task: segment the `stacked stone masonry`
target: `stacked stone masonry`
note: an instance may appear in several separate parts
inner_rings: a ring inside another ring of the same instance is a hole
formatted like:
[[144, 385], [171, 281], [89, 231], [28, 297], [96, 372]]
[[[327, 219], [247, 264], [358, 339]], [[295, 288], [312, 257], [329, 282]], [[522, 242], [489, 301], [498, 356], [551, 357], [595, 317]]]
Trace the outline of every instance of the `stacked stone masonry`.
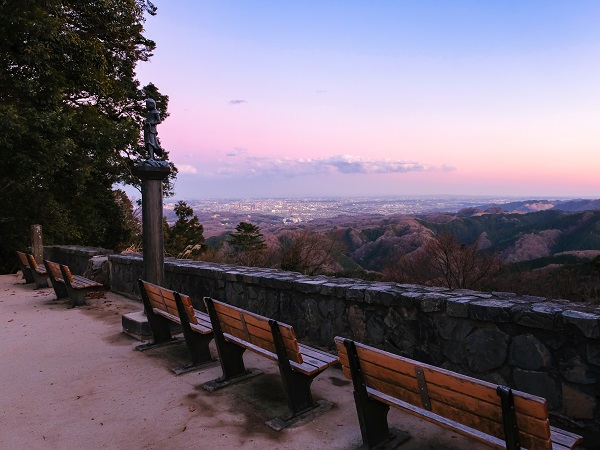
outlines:
[[[276, 270], [223, 265], [184, 260], [167, 259], [165, 263], [166, 287], [190, 295], [196, 308], [203, 309], [202, 297], [209, 296], [293, 325], [300, 339], [310, 344], [333, 350], [333, 336], [340, 335], [427, 363], [545, 397], [548, 401], [553, 420], [560, 424], [594, 433], [600, 432], [600, 307], [508, 293], [486, 293], [468, 290], [450, 290], [443, 288], [304, 275]], [[134, 254], [110, 255], [111, 290], [132, 298], [139, 298], [136, 280], [143, 275], [142, 257]]]
[[[54, 246], [44, 246], [44, 258], [48, 260], [69, 266], [72, 273], [78, 275], [84, 275], [92, 263], [95, 267], [98, 263], [93, 258], [104, 257], [106, 261], [106, 255], [113, 254], [112, 250], [101, 248], [70, 245], [58, 245]], [[94, 278], [87, 276], [89, 278]]]

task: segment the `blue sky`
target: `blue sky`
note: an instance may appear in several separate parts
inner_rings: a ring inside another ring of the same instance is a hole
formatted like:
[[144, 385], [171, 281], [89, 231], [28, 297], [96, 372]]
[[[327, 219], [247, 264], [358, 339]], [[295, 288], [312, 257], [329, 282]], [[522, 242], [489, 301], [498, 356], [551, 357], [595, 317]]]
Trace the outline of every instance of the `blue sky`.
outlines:
[[146, 35], [158, 43], [153, 59], [137, 68], [141, 83], [153, 82], [170, 97], [170, 116], [159, 127], [160, 140], [181, 172], [175, 185], [177, 198], [432, 194], [597, 197], [599, 192], [600, 146], [600, 1], [385, 1], [376, 2], [340, 1], [317, 2], [167, 1], [155, 0], [159, 14], [146, 20]]

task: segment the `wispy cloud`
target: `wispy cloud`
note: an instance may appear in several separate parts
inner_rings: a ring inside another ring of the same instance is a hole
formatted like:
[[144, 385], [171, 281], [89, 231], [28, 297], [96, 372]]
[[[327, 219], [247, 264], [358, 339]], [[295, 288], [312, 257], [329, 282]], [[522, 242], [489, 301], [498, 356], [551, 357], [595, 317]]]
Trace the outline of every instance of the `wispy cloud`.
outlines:
[[198, 170], [194, 166], [186, 164], [176, 164], [177, 169], [180, 174], [194, 174], [198, 173]]
[[348, 155], [340, 155], [324, 158], [277, 158], [246, 156], [239, 152], [234, 151], [227, 154], [229, 156], [241, 156], [232, 160], [225, 160], [218, 170], [218, 174], [223, 175], [276, 176], [292, 177], [299, 176], [337, 173], [342, 174], [374, 174], [397, 173], [418, 172], [440, 170], [453, 170], [446, 166], [439, 168], [412, 161], [385, 159], [379, 160]]
[[247, 149], [246, 149], [242, 147], [236, 147], [231, 151], [226, 153], [226, 156], [230, 157], [234, 157], [242, 155], [246, 153], [247, 153]]
[[229, 100], [229, 104], [233, 105], [237, 105], [245, 103], [247, 103], [247, 101], [242, 99], [235, 99], [230, 101]]

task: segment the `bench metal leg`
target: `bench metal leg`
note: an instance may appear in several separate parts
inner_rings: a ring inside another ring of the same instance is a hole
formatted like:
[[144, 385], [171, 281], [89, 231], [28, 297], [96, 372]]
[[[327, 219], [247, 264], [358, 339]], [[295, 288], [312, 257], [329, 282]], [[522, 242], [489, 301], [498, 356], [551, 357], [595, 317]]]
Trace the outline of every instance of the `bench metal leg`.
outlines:
[[86, 306], [87, 304], [85, 298], [85, 294], [87, 290], [81, 289], [75, 289], [67, 287], [68, 295], [70, 299], [71, 303], [70, 308], [73, 308], [81, 306]]
[[390, 432], [388, 424], [387, 417], [389, 410], [389, 406], [376, 400], [371, 399], [368, 395], [355, 344], [350, 340], [345, 340], [344, 344], [347, 350], [351, 372], [354, 389], [354, 396], [360, 428], [364, 446], [369, 449], [376, 449], [385, 448], [386, 444], [391, 444], [392, 441], [399, 440], [395, 445], [408, 439], [409, 435], [405, 432], [401, 431]]
[[32, 272], [32, 273], [34, 277], [34, 281], [36, 285], [36, 289], [47, 288], [48, 286], [48, 279], [47, 275], [43, 275], [39, 274], [35, 271]]
[[65, 284], [55, 280], [54, 278], [50, 277], [50, 279], [51, 283], [56, 295], [57, 299], [61, 299], [69, 297], [69, 295], [66, 287]]
[[213, 360], [209, 347], [209, 344], [213, 337], [213, 333], [207, 334], [201, 334], [193, 331], [190, 324], [187, 313], [184, 306], [179, 293], [175, 293], [174, 295], [185, 341], [191, 356], [192, 366], [198, 365]]
[[48, 275], [45, 273], [40, 273], [36, 268], [36, 263], [32, 255], [27, 254], [27, 259], [29, 263], [29, 267], [31, 268], [31, 273], [33, 277], [34, 281], [36, 285], [36, 289], [44, 288], [48, 287]]
[[521, 448], [519, 442], [519, 431], [517, 423], [512, 390], [505, 386], [497, 386], [497, 393], [501, 400], [502, 411], [502, 415], [506, 446], [506, 450], [520, 450]]
[[310, 387], [315, 376], [309, 376], [292, 370], [279, 328], [279, 324], [274, 320], [269, 321], [278, 358], [279, 369], [287, 396], [288, 401], [289, 413], [289, 419], [315, 406], [312, 396]]
[[309, 417], [313, 418], [317, 415], [331, 408], [332, 404], [324, 400], [314, 401], [311, 392], [311, 386], [312, 382], [320, 372], [313, 375], [307, 375], [293, 370], [289, 361], [281, 333], [277, 322], [271, 319], [269, 322], [278, 358], [278, 364], [280, 373], [286, 394], [288, 405], [288, 414], [270, 420], [266, 422], [274, 430], [279, 431]]
[[216, 346], [223, 374], [220, 378], [204, 383], [203, 388], [211, 392], [232, 383], [234, 381], [240, 381], [249, 377], [262, 373], [256, 370], [246, 370], [243, 359], [243, 355], [246, 349], [235, 344], [226, 341], [223, 334], [212, 299], [206, 298], [207, 311], [211, 321]]
[[188, 336], [185, 329], [183, 327], [185, 342], [191, 356], [192, 364], [196, 365], [211, 361], [213, 360], [209, 347], [209, 344], [212, 339], [212, 335], [205, 335], [194, 333]]
[[18, 263], [19, 269], [22, 271], [23, 277], [25, 280], [25, 284], [33, 283], [34, 279], [31, 268], [26, 266], [19, 260]]

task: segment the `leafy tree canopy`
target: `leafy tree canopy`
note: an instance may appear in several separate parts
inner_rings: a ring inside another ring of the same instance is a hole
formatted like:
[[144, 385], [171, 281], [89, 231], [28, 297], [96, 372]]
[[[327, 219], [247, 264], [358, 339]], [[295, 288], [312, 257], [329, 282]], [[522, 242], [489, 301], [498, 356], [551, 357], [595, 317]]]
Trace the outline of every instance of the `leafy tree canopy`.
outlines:
[[165, 234], [165, 250], [167, 254], [174, 256], [192, 258], [200, 254], [205, 240], [203, 235], [204, 229], [197, 216], [193, 214], [193, 209], [183, 201], [179, 201], [175, 206], [174, 211], [178, 219], [173, 226], [169, 227]]
[[155, 99], [162, 117], [167, 118], [168, 98], [153, 85], [141, 87], [135, 76], [136, 63], [151, 58], [155, 43], [143, 35], [145, 16], [155, 14], [156, 9], [149, 1], [135, 0], [67, 1], [63, 0], [2, 0], [0, 4], [0, 99], [0, 145], [3, 157], [0, 173], [0, 270], [7, 269], [16, 249], [23, 249], [28, 243], [30, 224], [42, 224], [45, 243], [98, 245], [118, 250], [128, 238], [126, 219], [122, 212], [123, 198], [112, 193], [115, 182], [138, 183], [130, 172], [135, 162], [146, 158], [140, 131], [145, 115], [144, 99], [149, 96]]
[[265, 250], [266, 246], [264, 238], [258, 226], [247, 222], [241, 222], [237, 225], [235, 233], [231, 233], [228, 242], [232, 249], [236, 252], [244, 252]]

